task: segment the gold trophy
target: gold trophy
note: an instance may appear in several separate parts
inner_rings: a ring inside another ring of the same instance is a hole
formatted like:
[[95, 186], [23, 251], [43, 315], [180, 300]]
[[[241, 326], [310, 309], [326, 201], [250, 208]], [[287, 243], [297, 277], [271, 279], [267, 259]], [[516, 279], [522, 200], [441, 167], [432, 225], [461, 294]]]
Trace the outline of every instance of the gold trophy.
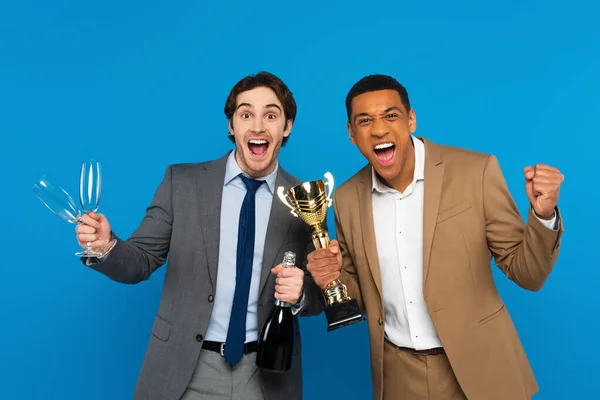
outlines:
[[[300, 218], [312, 228], [312, 239], [315, 249], [328, 248], [330, 243], [328, 232], [321, 226], [326, 218], [327, 209], [332, 203], [331, 195], [333, 188], [333, 176], [328, 172], [323, 175], [327, 181], [317, 180], [303, 183], [287, 190], [280, 186], [277, 190], [278, 196], [283, 203], [290, 208], [293, 215]], [[328, 324], [327, 332], [365, 320], [356, 300], [349, 297], [347, 293], [347, 287], [337, 278], [329, 284], [323, 292], [326, 302], [325, 314]], [[326, 186], [329, 190], [328, 194]]]

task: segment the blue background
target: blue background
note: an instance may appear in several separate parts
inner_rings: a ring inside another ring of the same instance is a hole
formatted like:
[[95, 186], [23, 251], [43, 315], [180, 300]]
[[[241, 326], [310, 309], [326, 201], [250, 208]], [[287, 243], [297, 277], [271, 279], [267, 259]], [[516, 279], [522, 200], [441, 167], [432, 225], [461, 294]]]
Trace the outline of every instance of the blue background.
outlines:
[[[566, 229], [560, 258], [543, 291], [534, 294], [518, 288], [494, 268], [498, 286], [516, 325], [542, 390], [536, 399], [588, 399], [600, 397], [596, 371], [600, 354], [597, 340], [600, 272], [594, 225], [600, 222], [597, 155], [600, 102], [600, 35], [596, 19], [600, 11], [597, 1], [513, 0], [484, 5], [481, 1], [358, 2], [354, 1], [252, 2], [132, 1], [21, 1], [0, 4], [0, 156], [3, 263], [0, 287], [0, 399], [130, 399], [139, 372], [164, 277], [164, 267], [147, 282], [134, 286], [120, 285], [82, 266], [73, 253], [78, 250], [73, 227], [50, 213], [34, 195], [30, 186], [40, 175], [49, 174], [75, 196], [81, 159], [92, 156], [102, 162], [104, 176], [103, 197], [99, 212], [106, 213], [119, 236], [127, 237], [138, 225], [168, 164], [216, 159], [230, 149], [223, 107], [228, 90], [244, 75], [267, 69], [288, 82], [300, 107], [289, 143], [281, 152], [282, 165], [303, 180], [317, 179], [330, 170], [339, 184], [365, 164], [362, 157], [346, 136], [344, 98], [353, 83], [368, 73], [386, 73], [396, 77], [407, 87], [418, 118], [418, 134], [437, 142], [496, 154], [521, 213], [527, 211], [523, 167], [539, 162], [555, 165], [565, 174], [560, 200]], [[300, 321], [304, 342], [305, 399], [323, 399], [332, 390], [344, 399], [368, 399], [372, 395], [366, 323], [327, 333], [323, 315]]]

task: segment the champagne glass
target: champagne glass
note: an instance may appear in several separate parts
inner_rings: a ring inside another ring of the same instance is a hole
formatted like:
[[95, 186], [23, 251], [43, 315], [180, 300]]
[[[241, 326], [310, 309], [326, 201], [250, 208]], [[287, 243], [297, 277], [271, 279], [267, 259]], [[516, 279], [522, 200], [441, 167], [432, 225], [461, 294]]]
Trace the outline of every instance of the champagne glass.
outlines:
[[72, 224], [79, 223], [82, 216], [83, 215], [72, 198], [67, 191], [57, 184], [50, 178], [47, 176], [42, 176], [33, 186], [33, 190], [42, 203], [55, 214], [65, 221]]
[[[91, 160], [84, 160], [81, 165], [79, 192], [80, 201], [84, 214], [89, 214], [93, 212], [96, 212], [99, 207], [101, 196], [101, 167], [99, 162]], [[91, 248], [91, 244], [89, 241], [85, 250], [76, 254], [77, 255], [83, 257], [97, 257], [101, 255], [101, 253], [96, 252]]]
[[43, 176], [32, 186], [35, 193], [45, 206], [62, 219], [70, 223], [74, 224], [79, 222], [82, 216], [82, 212], [78, 208], [75, 202], [68, 192], [47, 176]]

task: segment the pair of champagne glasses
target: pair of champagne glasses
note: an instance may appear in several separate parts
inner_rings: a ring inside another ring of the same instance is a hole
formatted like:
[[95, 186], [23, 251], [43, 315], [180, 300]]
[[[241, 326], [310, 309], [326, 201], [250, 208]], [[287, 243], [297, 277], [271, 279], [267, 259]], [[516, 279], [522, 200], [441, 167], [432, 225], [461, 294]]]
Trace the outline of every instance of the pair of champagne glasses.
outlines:
[[[81, 218], [85, 215], [96, 211], [99, 207], [101, 196], [101, 167], [99, 162], [91, 160], [84, 160], [81, 165], [79, 184], [79, 197], [81, 208], [78, 207], [73, 199], [68, 192], [47, 176], [43, 176], [32, 186], [35, 193], [45, 206], [62, 219], [73, 224], [77, 224], [81, 222]], [[102, 254], [93, 250], [90, 243], [88, 241], [87, 248], [74, 255], [81, 257], [96, 257]]]

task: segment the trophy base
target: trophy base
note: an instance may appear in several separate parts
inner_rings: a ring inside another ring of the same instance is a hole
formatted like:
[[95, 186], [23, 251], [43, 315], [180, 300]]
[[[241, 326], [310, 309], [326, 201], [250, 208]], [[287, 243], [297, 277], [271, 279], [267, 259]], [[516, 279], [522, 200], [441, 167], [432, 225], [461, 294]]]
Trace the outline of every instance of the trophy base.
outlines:
[[327, 332], [331, 331], [357, 323], [365, 320], [355, 299], [344, 302], [325, 307], [325, 315], [328, 323]]

